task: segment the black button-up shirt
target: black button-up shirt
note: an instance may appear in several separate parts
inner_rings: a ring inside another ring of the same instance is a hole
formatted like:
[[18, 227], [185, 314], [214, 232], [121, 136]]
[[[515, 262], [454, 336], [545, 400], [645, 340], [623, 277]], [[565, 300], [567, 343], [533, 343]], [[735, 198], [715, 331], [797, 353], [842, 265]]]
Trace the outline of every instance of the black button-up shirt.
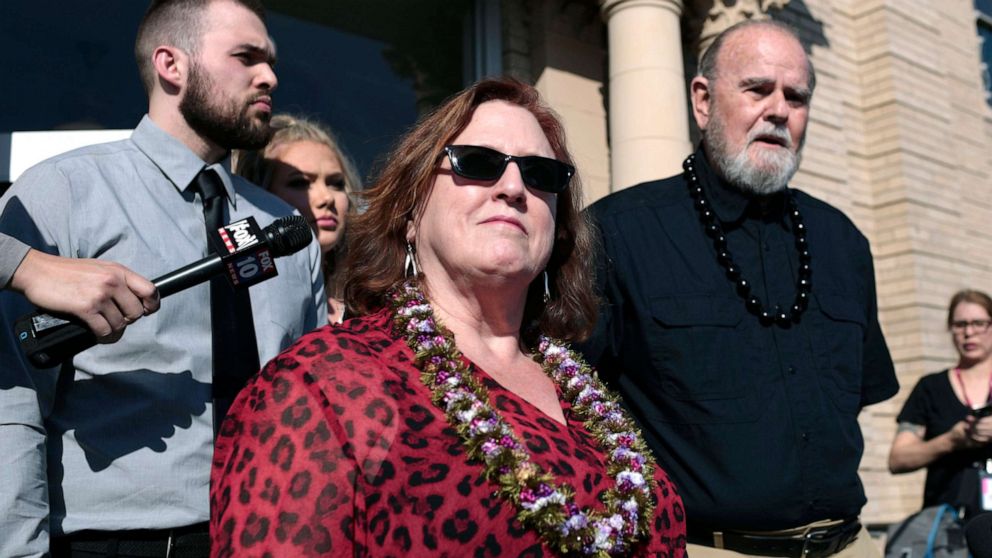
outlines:
[[798, 190], [761, 197], [747, 195], [722, 183], [698, 150], [695, 170], [723, 227], [733, 259], [766, 307], [791, 308], [796, 290], [798, 256], [785, 196], [794, 194], [804, 220], [812, 258], [812, 292], [808, 309], [792, 327], [765, 326], [751, 313], [718, 262], [681, 175], [636, 186], [604, 198], [588, 210], [600, 229], [606, 254], [599, 277], [605, 304], [592, 340], [580, 347], [606, 380], [623, 395], [662, 467], [673, 477], [686, 503], [688, 524], [719, 529], [770, 530], [792, 527], [818, 520], [857, 517], [866, 499], [857, 471], [864, 445], [857, 418], [861, 407], [890, 398], [898, 389], [892, 362], [877, 321], [873, 266], [867, 240], [840, 211]]

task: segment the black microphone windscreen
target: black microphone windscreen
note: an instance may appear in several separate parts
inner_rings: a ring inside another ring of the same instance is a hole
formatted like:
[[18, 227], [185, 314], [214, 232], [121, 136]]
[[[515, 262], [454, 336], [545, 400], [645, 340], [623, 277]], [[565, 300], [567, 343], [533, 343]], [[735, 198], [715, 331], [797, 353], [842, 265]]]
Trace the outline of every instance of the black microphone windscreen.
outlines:
[[279, 257], [297, 252], [307, 246], [313, 238], [312, 230], [303, 217], [296, 215], [279, 218], [263, 229], [274, 257]]
[[969, 551], [973, 558], [992, 558], [992, 512], [986, 512], [971, 519], [965, 529], [965, 535]]

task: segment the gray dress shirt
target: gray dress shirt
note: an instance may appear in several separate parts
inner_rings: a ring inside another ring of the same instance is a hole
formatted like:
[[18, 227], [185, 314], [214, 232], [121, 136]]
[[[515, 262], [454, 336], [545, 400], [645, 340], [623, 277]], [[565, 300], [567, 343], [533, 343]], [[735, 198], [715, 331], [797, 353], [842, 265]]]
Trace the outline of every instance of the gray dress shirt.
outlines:
[[[58, 369], [32, 369], [17, 346], [9, 324], [32, 308], [23, 297], [8, 290], [0, 296], [0, 391], [0, 556], [35, 556], [47, 551], [49, 537], [82, 530], [158, 529], [195, 524], [209, 519], [208, 494], [212, 449], [210, 287], [205, 283], [163, 299], [160, 310], [128, 327], [119, 343], [94, 347], [77, 355], [59, 383]], [[145, 116], [128, 140], [82, 148], [48, 160], [26, 171], [0, 200], [0, 230], [36, 248], [56, 255], [117, 261], [151, 279], [208, 256], [202, 206], [190, 185], [206, 163]], [[319, 246], [313, 241], [306, 250], [276, 260], [279, 276], [250, 288], [260, 362], [267, 362], [300, 335], [327, 321]], [[262, 227], [294, 210], [286, 203], [215, 164], [226, 189], [231, 220], [253, 215]]]
[[0, 234], [0, 289], [7, 287], [14, 273], [26, 255], [30, 247], [7, 235]]

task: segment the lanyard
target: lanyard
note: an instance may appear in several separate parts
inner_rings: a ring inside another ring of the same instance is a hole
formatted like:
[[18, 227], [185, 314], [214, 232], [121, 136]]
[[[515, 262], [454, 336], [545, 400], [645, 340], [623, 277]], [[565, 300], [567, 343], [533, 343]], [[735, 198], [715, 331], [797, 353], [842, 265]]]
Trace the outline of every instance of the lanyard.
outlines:
[[[961, 376], [960, 368], [955, 368], [954, 371], [960, 386], [966, 404], [969, 409], [974, 409], [970, 399], [967, 394], [967, 392]], [[992, 375], [990, 375], [989, 382], [989, 392], [986, 401], [986, 405], [992, 402]]]

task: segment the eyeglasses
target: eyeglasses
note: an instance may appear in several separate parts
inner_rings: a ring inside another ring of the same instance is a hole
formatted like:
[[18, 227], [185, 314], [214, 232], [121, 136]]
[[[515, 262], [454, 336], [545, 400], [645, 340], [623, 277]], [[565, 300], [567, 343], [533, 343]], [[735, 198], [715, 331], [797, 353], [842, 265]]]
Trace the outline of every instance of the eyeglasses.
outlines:
[[470, 179], [490, 181], [500, 179], [510, 161], [517, 163], [523, 182], [529, 187], [549, 193], [559, 194], [565, 191], [575, 171], [574, 167], [558, 160], [539, 156], [511, 156], [486, 147], [465, 145], [450, 145], [444, 147], [444, 151], [448, 156], [453, 172], [459, 176]]
[[951, 322], [950, 327], [951, 330], [957, 333], [963, 332], [970, 326], [975, 332], [982, 333], [988, 330], [992, 324], [992, 320], [986, 319], [979, 319], [981, 320], [961, 321], [955, 321]]

